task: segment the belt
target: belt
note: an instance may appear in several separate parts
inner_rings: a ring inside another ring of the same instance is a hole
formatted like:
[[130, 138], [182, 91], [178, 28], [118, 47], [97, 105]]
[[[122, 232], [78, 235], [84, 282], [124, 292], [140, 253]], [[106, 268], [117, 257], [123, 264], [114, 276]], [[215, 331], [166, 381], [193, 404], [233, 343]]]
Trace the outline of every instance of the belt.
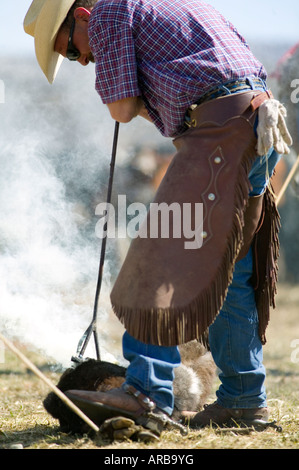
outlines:
[[[220, 97], [232, 95], [232, 94], [244, 91], [245, 92], [249, 90], [256, 91], [260, 91], [260, 95], [253, 98], [251, 104], [251, 108], [254, 112], [265, 100], [273, 98], [272, 92], [270, 90], [266, 90], [265, 83], [261, 79], [255, 78], [247, 78], [243, 80], [238, 80], [223, 84], [216, 87], [205, 94], [196, 102], [189, 107], [185, 115], [185, 119], [184, 124], [186, 129], [193, 127], [190, 115], [198, 106], [202, 104]], [[261, 93], [261, 89], [265, 91]]]
[[265, 90], [265, 85], [264, 81], [258, 78], [249, 78], [228, 82], [224, 84], [219, 85], [206, 93], [196, 102], [193, 104], [199, 105], [205, 102], [219, 97], [224, 96], [241, 91], [250, 89], [254, 90], [258, 88]]

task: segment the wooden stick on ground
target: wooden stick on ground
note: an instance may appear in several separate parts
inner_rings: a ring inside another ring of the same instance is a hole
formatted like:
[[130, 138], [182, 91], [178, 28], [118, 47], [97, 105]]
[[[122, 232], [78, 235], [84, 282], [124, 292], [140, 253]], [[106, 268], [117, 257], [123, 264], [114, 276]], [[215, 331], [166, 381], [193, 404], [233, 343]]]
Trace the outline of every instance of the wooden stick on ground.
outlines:
[[25, 365], [47, 385], [51, 388], [54, 393], [70, 408], [83, 420], [95, 431], [98, 432], [100, 428], [84, 414], [67, 396], [46, 377], [27, 357], [6, 338], [0, 333], [0, 339]]

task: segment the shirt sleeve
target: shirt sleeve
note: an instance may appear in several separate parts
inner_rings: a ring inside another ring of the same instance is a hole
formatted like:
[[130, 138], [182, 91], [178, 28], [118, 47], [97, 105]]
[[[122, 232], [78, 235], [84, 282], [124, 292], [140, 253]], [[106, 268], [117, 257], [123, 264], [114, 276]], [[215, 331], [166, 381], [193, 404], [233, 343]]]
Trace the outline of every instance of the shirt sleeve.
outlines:
[[91, 49], [95, 58], [96, 80], [96, 89], [101, 97], [104, 104], [109, 104], [124, 98], [140, 96], [140, 90], [138, 85], [137, 68], [134, 40], [130, 24], [124, 22], [113, 24], [105, 22], [100, 25], [96, 36], [91, 42]]

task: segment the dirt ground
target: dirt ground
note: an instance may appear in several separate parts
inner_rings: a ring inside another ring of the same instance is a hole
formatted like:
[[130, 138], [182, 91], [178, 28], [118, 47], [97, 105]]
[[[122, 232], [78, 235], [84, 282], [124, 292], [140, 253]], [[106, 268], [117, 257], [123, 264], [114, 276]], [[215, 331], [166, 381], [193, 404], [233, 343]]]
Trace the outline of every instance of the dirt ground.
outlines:
[[[0, 449], [100, 449], [108, 451], [147, 449], [155, 450], [170, 449], [177, 451], [180, 449], [189, 453], [201, 449], [299, 449], [299, 326], [298, 317], [299, 289], [297, 285], [279, 285], [276, 308], [272, 313], [267, 336], [268, 341], [264, 349], [264, 360], [267, 370], [267, 380], [268, 404], [271, 414], [271, 420], [275, 420], [282, 428], [282, 433], [270, 428], [262, 432], [249, 431], [246, 435], [240, 432], [226, 432], [215, 429], [208, 429], [197, 431], [191, 431], [184, 437], [177, 431], [168, 431], [163, 433], [160, 441], [154, 444], [145, 444], [131, 441], [110, 443], [99, 437], [91, 439], [87, 436], [73, 436], [60, 432], [57, 421], [47, 414], [41, 403], [49, 391], [49, 387], [34, 374], [9, 350], [2, 351], [2, 360], [0, 366]], [[19, 343], [15, 344], [54, 384], [58, 382], [60, 372], [55, 372], [46, 359]], [[210, 402], [214, 401], [214, 392], [218, 386], [216, 381]]]

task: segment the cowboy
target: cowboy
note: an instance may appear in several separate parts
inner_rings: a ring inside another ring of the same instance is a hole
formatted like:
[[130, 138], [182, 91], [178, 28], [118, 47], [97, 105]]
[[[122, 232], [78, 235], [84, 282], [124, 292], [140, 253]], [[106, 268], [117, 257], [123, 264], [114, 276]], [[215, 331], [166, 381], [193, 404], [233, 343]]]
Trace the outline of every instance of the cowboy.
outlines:
[[212, 424], [225, 425], [232, 420], [250, 425], [268, 422], [264, 367], [262, 353], [270, 306], [274, 304], [276, 288], [279, 218], [269, 183], [276, 164], [292, 142], [284, 122], [285, 110], [266, 87], [267, 73], [233, 25], [211, 6], [201, 1], [171, 0], [33, 0], [24, 22], [25, 31], [34, 37], [37, 60], [49, 82], [53, 82], [64, 57], [86, 66], [90, 61], [95, 61], [96, 89], [114, 120], [125, 124], [139, 115], [151, 121], [162, 135], [173, 139], [176, 153], [158, 189], [154, 202], [170, 204], [201, 203], [203, 207], [203, 222], [196, 227], [197, 249], [186, 249], [186, 236], [165, 238], [147, 236], [150, 211], [139, 236], [133, 240], [111, 293], [111, 300], [115, 313], [124, 324], [123, 353], [129, 364], [124, 387], [106, 393], [69, 390], [69, 397], [91, 417], [101, 424], [104, 415], [128, 417], [159, 434], [173, 412], [173, 383], [174, 369], [180, 362], [178, 345], [196, 339], [207, 344], [220, 371], [221, 384], [217, 392], [217, 401], [198, 413], [191, 415], [190, 426], [196, 428]]

